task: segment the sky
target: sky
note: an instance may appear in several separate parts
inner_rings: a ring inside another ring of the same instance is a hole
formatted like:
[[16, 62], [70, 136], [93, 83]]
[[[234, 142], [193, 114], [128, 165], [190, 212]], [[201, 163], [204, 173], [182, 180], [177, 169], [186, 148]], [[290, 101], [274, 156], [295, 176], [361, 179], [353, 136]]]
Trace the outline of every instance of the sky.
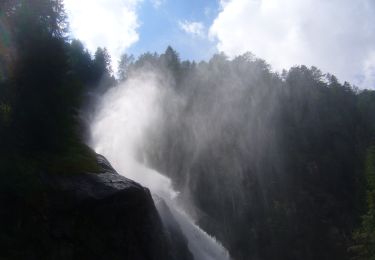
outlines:
[[361, 88], [375, 88], [375, 0], [369, 0], [184, 0], [64, 0], [70, 24], [71, 37], [80, 39], [90, 51], [94, 52], [97, 47], [106, 47], [112, 57], [112, 65], [116, 68], [118, 59], [122, 53], [132, 54], [136, 56], [148, 51], [162, 53], [169, 44], [177, 50], [182, 60], [208, 60], [214, 53], [223, 52], [231, 58], [249, 51], [256, 56], [267, 61], [276, 72], [297, 65], [318, 66], [323, 72], [336, 75], [341, 82], [347, 81]]

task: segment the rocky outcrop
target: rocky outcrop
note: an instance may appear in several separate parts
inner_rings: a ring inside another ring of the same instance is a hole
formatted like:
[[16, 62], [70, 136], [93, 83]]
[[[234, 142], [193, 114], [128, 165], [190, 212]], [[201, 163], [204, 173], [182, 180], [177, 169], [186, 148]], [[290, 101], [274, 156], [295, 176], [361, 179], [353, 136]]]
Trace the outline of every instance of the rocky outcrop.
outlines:
[[[116, 173], [104, 157], [98, 155], [98, 162], [103, 173], [97, 174], [86, 173], [59, 175], [41, 173], [33, 177], [35, 187], [28, 187], [28, 191], [13, 189], [4, 190], [0, 192], [0, 259], [118, 259], [141, 260], [162, 260], [175, 259], [176, 252], [171, 249], [170, 238], [165, 230], [148, 189]], [[187, 250], [186, 245], [181, 247]]]

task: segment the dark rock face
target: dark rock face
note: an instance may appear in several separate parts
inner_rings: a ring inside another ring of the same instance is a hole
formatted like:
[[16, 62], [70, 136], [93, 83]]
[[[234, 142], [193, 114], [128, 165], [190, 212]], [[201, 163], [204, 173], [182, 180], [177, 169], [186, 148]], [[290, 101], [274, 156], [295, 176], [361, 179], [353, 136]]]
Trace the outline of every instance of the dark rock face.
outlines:
[[39, 183], [36, 188], [26, 193], [17, 190], [0, 192], [0, 259], [118, 259], [141, 260], [164, 260], [175, 259], [169, 242], [149, 191], [138, 184], [116, 173], [104, 157], [98, 155], [98, 162], [104, 172], [100, 174], [92, 174], [88, 173], [67, 175], [40, 174], [34, 177]]

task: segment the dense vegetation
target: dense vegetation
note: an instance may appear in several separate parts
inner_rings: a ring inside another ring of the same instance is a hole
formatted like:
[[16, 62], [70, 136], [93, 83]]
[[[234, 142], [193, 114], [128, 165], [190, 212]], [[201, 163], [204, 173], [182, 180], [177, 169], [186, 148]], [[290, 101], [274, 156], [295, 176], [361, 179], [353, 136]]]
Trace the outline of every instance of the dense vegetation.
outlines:
[[66, 36], [67, 28], [66, 17], [61, 0], [34, 0], [30, 1], [10, 0], [0, 2], [0, 22], [1, 26], [0, 43], [0, 137], [0, 152], [2, 156], [1, 163], [3, 170], [6, 165], [8, 170], [17, 171], [17, 167], [25, 167], [34, 168], [35, 162], [40, 165], [47, 166], [48, 170], [62, 172], [86, 169], [95, 171], [92, 159], [92, 152], [83, 144], [79, 120], [79, 109], [85, 100], [85, 93], [96, 88], [112, 85], [115, 81], [110, 74], [109, 57], [105, 49], [98, 49], [94, 58], [86, 51], [81, 43], [77, 40], [69, 41]]
[[[372, 168], [373, 150], [369, 148], [374, 144], [375, 96], [373, 91], [360, 91], [348, 83], [341, 84], [333, 75], [323, 73], [314, 67], [297, 66], [279, 75], [273, 72], [265, 62], [247, 54], [230, 60], [222, 54], [216, 55], [208, 62], [192, 63], [188, 61], [181, 62], [173, 49], [169, 48], [161, 55], [147, 53], [135, 61], [124, 55], [126, 67], [120, 69], [129, 76], [142, 70], [152, 70], [168, 79], [174, 94], [167, 95], [163, 100], [164, 114], [162, 129], [151, 129], [146, 142], [149, 165], [170, 176], [187, 201], [198, 207], [197, 214], [200, 224], [224, 242], [235, 259], [350, 259], [371, 259], [374, 255], [373, 172]], [[360, 222], [361, 226], [352, 234]]]
[[[170, 46], [163, 55], [145, 53], [136, 60], [131, 56], [124, 55], [120, 61], [119, 80], [123, 81], [141, 69], [150, 69], [168, 78], [173, 94], [163, 103], [164, 115], [162, 129], [152, 129], [145, 141], [150, 165], [171, 177], [174, 183], [183, 193], [183, 198], [195, 204], [199, 223], [222, 241], [236, 259], [375, 259], [375, 137], [375, 91], [358, 91], [348, 83], [341, 84], [333, 75], [325, 74], [313, 67], [298, 66], [279, 74], [273, 72], [265, 62], [247, 54], [229, 60], [224, 54], [216, 55], [207, 62], [180, 61], [177, 53]], [[29, 177], [41, 169], [53, 172], [95, 171], [92, 152], [83, 144], [82, 136], [84, 125], [80, 119], [80, 108], [87, 103], [90, 92], [102, 93], [115, 83], [110, 66], [110, 58], [105, 49], [99, 48], [93, 58], [79, 41], [66, 38], [67, 24], [61, 0], [6, 0], [0, 2], [0, 141], [1, 192], [5, 191], [7, 182], [17, 174], [27, 173]]]

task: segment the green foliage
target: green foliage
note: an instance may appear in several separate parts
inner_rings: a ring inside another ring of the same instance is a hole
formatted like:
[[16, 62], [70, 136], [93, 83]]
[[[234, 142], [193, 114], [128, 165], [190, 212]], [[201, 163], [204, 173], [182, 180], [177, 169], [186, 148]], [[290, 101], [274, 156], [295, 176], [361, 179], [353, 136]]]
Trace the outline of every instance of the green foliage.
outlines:
[[[1, 68], [8, 68], [6, 75], [0, 82], [0, 164], [4, 165], [8, 161], [19, 165], [10, 172], [20, 173], [20, 167], [27, 168], [31, 172], [42, 170], [53, 173], [97, 171], [95, 154], [81, 142], [81, 123], [78, 119], [78, 112], [90, 87], [98, 87], [101, 83], [99, 74], [109, 73], [106, 66], [102, 72], [98, 71], [99, 56], [93, 61], [90, 55], [76, 39], [69, 43], [65, 40], [65, 33], [67, 28], [66, 17], [61, 0], [35, 0], [29, 1], [9, 0], [1, 2], [1, 25], [7, 25], [3, 28], [8, 33], [12, 43], [0, 52]], [[108, 64], [109, 59], [106, 55], [104, 63]]]
[[11, 114], [12, 110], [10, 105], [5, 103], [1, 103], [0, 106], [0, 115], [1, 125], [5, 125], [5, 126], [10, 124], [11, 118]]
[[358, 105], [364, 120], [366, 124], [366, 128], [370, 130], [370, 134], [373, 138], [375, 135], [375, 91], [365, 90], [358, 94]]
[[35, 28], [37, 27], [44, 33], [50, 34], [56, 37], [63, 37], [67, 30], [67, 17], [64, 10], [63, 1], [61, 0], [27, 0], [29, 1], [21, 0], [5, 0], [0, 3], [0, 9], [8, 18], [9, 23], [13, 28], [13, 33], [17, 33], [22, 31], [28, 27], [31, 26]]
[[353, 234], [353, 245], [348, 249], [353, 255], [352, 259], [361, 260], [371, 260], [375, 259], [375, 147], [373, 146], [368, 149], [365, 165], [366, 190], [367, 212], [362, 217], [361, 225]]
[[[121, 81], [140, 69], [149, 69], [166, 76], [178, 96], [178, 100], [167, 100], [162, 104], [165, 117], [160, 129], [149, 134], [154, 142], [145, 142], [150, 165], [171, 177], [175, 185], [185, 190], [187, 198], [192, 200], [201, 212], [199, 222], [204, 228], [224, 242], [236, 259], [348, 259], [347, 244], [361, 211], [361, 182], [365, 171], [367, 201], [367, 211], [354, 235], [354, 245], [349, 249], [356, 259], [374, 259], [375, 229], [375, 148], [368, 149], [365, 170], [362, 164], [367, 148], [373, 141], [375, 130], [375, 91], [359, 92], [347, 83], [342, 84], [332, 75], [325, 75], [316, 67], [296, 66], [280, 75], [272, 72], [268, 64], [248, 53], [230, 60], [223, 54], [214, 55], [208, 62], [181, 61], [177, 52], [169, 46], [163, 54], [145, 53], [136, 60], [131, 56], [124, 55], [120, 60], [119, 77]], [[60, 174], [98, 171], [95, 155], [81, 140], [82, 128], [78, 112], [90, 92], [102, 93], [116, 83], [112, 73], [110, 56], [105, 48], [98, 48], [93, 59], [78, 39], [68, 42], [65, 38], [67, 23], [61, 0], [5, 0], [0, 2], [0, 22], [7, 25], [6, 37], [2, 34], [0, 39], [8, 39], [6, 46], [0, 45], [0, 156], [1, 182], [6, 189], [6, 177], [32, 180], [32, 175], [41, 171]]]
[[178, 54], [172, 47], [168, 46], [164, 54], [162, 54], [160, 58], [162, 63], [172, 74], [174, 78], [178, 81], [181, 76], [181, 69], [180, 60]]
[[132, 55], [123, 54], [120, 59], [118, 67], [118, 77], [120, 82], [121, 82], [127, 79], [128, 75], [132, 65], [134, 62], [134, 56]]
[[95, 56], [94, 63], [99, 75], [101, 74], [99, 73], [107, 73], [111, 74], [112, 72], [111, 63], [111, 59], [109, 54], [106, 48], [98, 48], [96, 52], [95, 51]]
[[94, 78], [96, 76], [93, 68], [94, 64], [91, 58], [90, 54], [84, 47], [82, 43], [78, 40], [73, 40], [67, 50], [69, 67], [70, 67], [69, 74], [81, 82], [86, 85], [95, 84]]
[[219, 238], [237, 259], [348, 259], [348, 240], [361, 212], [361, 181], [363, 177], [363, 160], [373, 132], [374, 116], [372, 91], [359, 92], [347, 83], [341, 84], [333, 75], [325, 74], [315, 67], [296, 66], [280, 75], [272, 72], [268, 64], [249, 53], [230, 60], [223, 54], [214, 55], [208, 62], [192, 63], [188, 61], [181, 62], [173, 49], [169, 48], [161, 55], [146, 53], [129, 65], [130, 70], [148, 69], [172, 78], [170, 82], [181, 102], [177, 106], [168, 98], [163, 104], [164, 108], [163, 129], [149, 133], [150, 141], [145, 149], [148, 154], [147, 160], [151, 166], [171, 177], [173, 181], [198, 208], [200, 213], [199, 224]]

